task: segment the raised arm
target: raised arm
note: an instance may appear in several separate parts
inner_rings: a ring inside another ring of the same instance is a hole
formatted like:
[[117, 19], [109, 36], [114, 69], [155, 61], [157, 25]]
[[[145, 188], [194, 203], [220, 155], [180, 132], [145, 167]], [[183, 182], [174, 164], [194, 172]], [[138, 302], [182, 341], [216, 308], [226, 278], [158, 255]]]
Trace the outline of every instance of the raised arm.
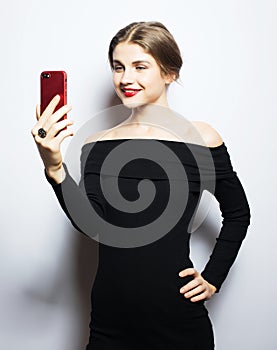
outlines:
[[63, 140], [68, 137], [73, 135], [73, 133], [70, 129], [66, 128], [74, 123], [68, 119], [60, 120], [64, 115], [70, 112], [72, 108], [69, 104], [62, 107], [57, 111], [53, 113], [60, 99], [59, 95], [56, 95], [51, 101], [41, 116], [40, 113], [40, 106], [37, 104], [36, 113], [37, 122], [33, 127], [31, 132], [38, 149], [41, 158], [44, 164], [48, 176], [52, 178], [54, 182], [61, 183], [65, 176], [62, 164], [63, 160], [60, 148]]

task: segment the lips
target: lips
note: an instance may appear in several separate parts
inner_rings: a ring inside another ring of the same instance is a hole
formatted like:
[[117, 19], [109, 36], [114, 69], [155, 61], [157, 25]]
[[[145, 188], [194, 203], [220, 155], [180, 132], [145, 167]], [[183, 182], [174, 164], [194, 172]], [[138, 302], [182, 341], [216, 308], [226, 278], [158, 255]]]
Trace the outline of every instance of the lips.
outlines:
[[134, 96], [142, 90], [140, 89], [122, 89], [122, 91], [125, 97], [132, 97]]

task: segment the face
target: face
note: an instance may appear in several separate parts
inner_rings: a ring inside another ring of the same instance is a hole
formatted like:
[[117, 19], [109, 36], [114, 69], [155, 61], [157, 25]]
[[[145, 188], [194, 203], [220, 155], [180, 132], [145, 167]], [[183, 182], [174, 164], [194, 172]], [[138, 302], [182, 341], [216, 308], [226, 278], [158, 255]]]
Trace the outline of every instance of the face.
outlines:
[[162, 106], [167, 106], [166, 87], [171, 81], [171, 79], [162, 75], [161, 70], [155, 59], [140, 46], [132, 43], [120, 43], [115, 48], [113, 54], [113, 81], [116, 92], [123, 104], [130, 108], [135, 108], [142, 105], [149, 104], [156, 104]]

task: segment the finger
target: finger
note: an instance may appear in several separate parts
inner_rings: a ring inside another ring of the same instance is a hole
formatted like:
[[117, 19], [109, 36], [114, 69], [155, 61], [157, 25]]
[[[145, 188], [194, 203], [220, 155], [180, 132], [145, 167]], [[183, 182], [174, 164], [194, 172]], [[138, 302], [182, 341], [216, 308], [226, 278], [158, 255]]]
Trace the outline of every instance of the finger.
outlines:
[[37, 123], [31, 131], [32, 134], [35, 140], [38, 144], [40, 144], [42, 140], [48, 142], [53, 138], [63, 129], [64, 129], [69, 126], [73, 125], [73, 121], [68, 119], [64, 119], [55, 124], [47, 131], [46, 132], [46, 137], [42, 139], [38, 134], [38, 131], [41, 126], [40, 127], [40, 123]]
[[201, 280], [197, 279], [195, 279], [191, 281], [184, 286], [180, 289], [180, 293], [185, 293], [192, 290], [193, 289], [203, 284]]
[[[31, 133], [34, 138], [36, 137], [38, 129], [40, 128], [39, 123], [38, 123], [31, 129]], [[40, 105], [36, 105], [36, 118], [38, 122], [40, 118]]]
[[[69, 113], [72, 108], [70, 105], [66, 105], [62, 107], [59, 110], [49, 117], [48, 118], [46, 121], [41, 117], [38, 122], [35, 126], [32, 131], [33, 136], [37, 135], [39, 129], [42, 128], [48, 133], [52, 126], [56, 123], [61, 119], [62, 119], [65, 114]], [[67, 118], [64, 120], [68, 120]]]
[[190, 301], [195, 302], [203, 300], [209, 299], [209, 296], [207, 291], [204, 292], [198, 295], [191, 298]]
[[60, 96], [58, 95], [56, 95], [50, 102], [42, 114], [40, 118], [40, 119], [42, 118], [44, 122], [50, 115], [52, 115], [60, 100]]
[[185, 269], [179, 272], [179, 276], [181, 277], [185, 277], [190, 275], [194, 275], [198, 273], [197, 272], [194, 268], [188, 268], [186, 269]]
[[186, 293], [184, 293], [184, 297], [189, 298], [196, 296], [206, 291], [206, 290], [205, 286], [201, 285], [198, 285], [197, 287], [193, 289]]
[[[72, 110], [72, 106], [70, 105], [66, 105], [62, 107], [57, 111], [46, 119], [43, 124], [43, 128], [48, 132], [52, 126], [56, 124], [58, 122], [67, 114]], [[67, 120], [66, 118], [65, 120]]]
[[40, 128], [43, 127], [45, 120], [47, 120], [48, 116], [50, 116], [53, 112], [57, 105], [60, 99], [60, 95], [56, 95], [51, 101], [47, 107], [46, 108], [42, 115], [40, 115], [41, 110], [41, 106], [39, 105], [36, 106], [36, 117], [38, 121], [38, 122], [34, 128], [33, 127], [32, 131], [33, 136], [35, 136]]
[[55, 137], [50, 138], [48, 134], [45, 138], [41, 138], [38, 134], [34, 137], [37, 144], [43, 146], [43, 148], [45, 148], [52, 151], [52, 152], [56, 152], [59, 151], [61, 142], [67, 137], [72, 136], [74, 135], [73, 131], [68, 129], [64, 129], [64, 128], [58, 133], [59, 134]]
[[55, 137], [53, 141], [58, 149], [60, 146], [60, 145], [65, 138], [69, 137], [74, 135], [73, 131], [72, 131], [68, 129], [64, 130], [63, 130]]
[[39, 103], [36, 107], [36, 119], [39, 120], [40, 118], [40, 107]]
[[64, 129], [69, 126], [73, 125], [73, 121], [72, 120], [64, 119], [60, 121], [59, 121], [52, 125], [50, 129], [49, 129], [47, 133], [47, 137], [50, 139], [56, 137], [58, 133], [59, 133]]

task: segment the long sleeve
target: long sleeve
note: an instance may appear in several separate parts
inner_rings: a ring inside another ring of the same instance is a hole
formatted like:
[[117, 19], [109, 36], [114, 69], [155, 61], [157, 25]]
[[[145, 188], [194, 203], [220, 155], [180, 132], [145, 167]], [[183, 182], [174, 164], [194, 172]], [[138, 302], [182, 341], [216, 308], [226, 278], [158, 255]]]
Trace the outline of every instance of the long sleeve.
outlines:
[[246, 195], [242, 185], [236, 173], [233, 169], [229, 155], [226, 146], [224, 145], [212, 153], [214, 160], [216, 180], [214, 195], [218, 202], [223, 220], [220, 232], [216, 240], [216, 243], [209, 260], [204, 269], [202, 275], [207, 281], [215, 286], [218, 292], [236, 258], [242, 243], [246, 235], [248, 227], [250, 223], [250, 210]]
[[56, 183], [48, 176], [46, 170], [45, 172], [46, 180], [50, 183], [61, 206], [66, 215], [77, 230], [86, 235], [92, 237], [96, 236], [98, 232], [97, 220], [92, 219], [98, 215], [102, 218], [106, 216], [105, 207], [101, 195], [99, 183], [99, 174], [91, 172], [86, 172], [86, 168], [85, 166], [87, 158], [86, 148], [82, 153], [81, 158], [81, 178], [78, 186], [69, 173], [66, 164], [62, 163], [66, 174], [63, 182], [59, 184]]

